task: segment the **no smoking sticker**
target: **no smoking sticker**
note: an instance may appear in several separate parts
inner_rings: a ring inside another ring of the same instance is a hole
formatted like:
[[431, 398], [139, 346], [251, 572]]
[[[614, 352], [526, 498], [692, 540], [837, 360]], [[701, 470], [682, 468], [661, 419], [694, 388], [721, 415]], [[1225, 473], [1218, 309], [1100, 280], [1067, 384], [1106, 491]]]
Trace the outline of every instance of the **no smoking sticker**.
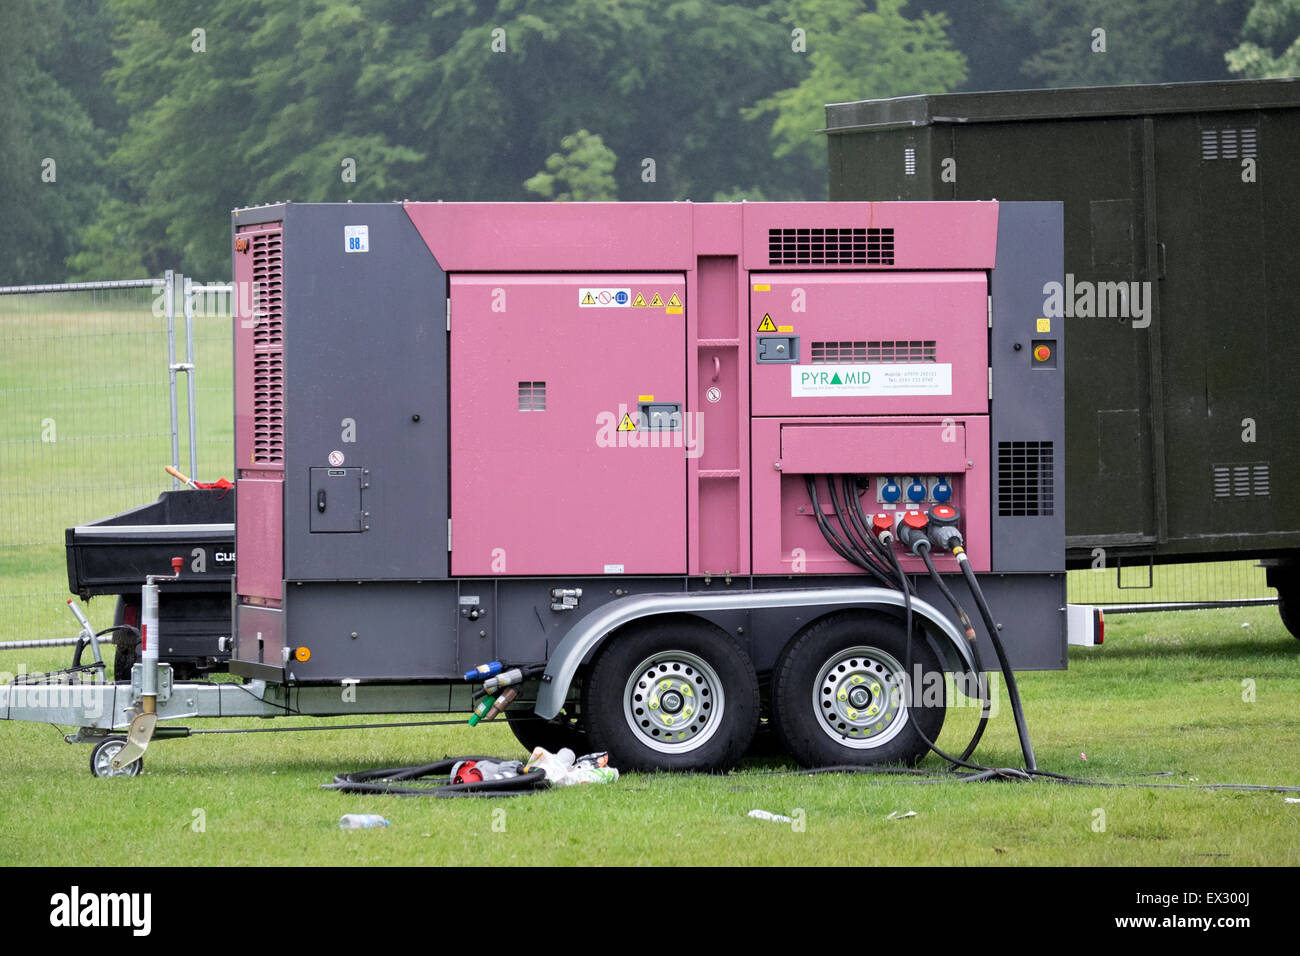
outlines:
[[338, 450], [333, 450], [328, 456], [328, 461], [331, 466], [336, 467], [342, 466], [344, 464], [345, 458], [344, 454]]
[[721, 398], [721, 391], [717, 386], [708, 388], [706, 395], [708, 402], [713, 403], [719, 402]]

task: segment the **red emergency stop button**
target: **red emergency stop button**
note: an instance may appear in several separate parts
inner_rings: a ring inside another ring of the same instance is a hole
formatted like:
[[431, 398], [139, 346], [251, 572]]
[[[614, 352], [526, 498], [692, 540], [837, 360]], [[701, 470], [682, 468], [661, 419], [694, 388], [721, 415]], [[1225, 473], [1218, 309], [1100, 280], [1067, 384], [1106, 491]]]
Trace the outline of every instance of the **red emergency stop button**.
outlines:
[[1049, 360], [1052, 354], [1049, 346], [1040, 344], [1034, 348], [1033, 353], [1034, 359], [1039, 362], [1045, 362]]

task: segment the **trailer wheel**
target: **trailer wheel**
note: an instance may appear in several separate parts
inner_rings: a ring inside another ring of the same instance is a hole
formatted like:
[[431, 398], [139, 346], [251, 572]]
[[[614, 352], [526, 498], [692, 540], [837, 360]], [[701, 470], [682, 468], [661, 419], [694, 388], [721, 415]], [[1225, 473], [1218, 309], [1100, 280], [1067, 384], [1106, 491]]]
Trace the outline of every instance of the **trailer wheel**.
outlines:
[[529, 708], [517, 710], [507, 710], [505, 716], [509, 728], [521, 745], [530, 752], [539, 746], [555, 754], [561, 749], [569, 748], [578, 756], [589, 751], [589, 740], [586, 731], [566, 707], [553, 721], [542, 720]]
[[114, 736], [105, 739], [96, 744], [91, 753], [90, 760], [91, 771], [94, 776], [100, 778], [125, 777], [134, 777], [139, 775], [142, 769], [142, 758], [119, 770], [114, 769], [110, 763], [127, 743], [126, 737]]
[[[912, 647], [912, 665], [922, 676], [919, 689], [904, 684], [905, 634], [903, 627], [891, 618], [857, 612], [842, 612], [813, 623], [788, 645], [777, 662], [773, 677], [774, 721], [787, 750], [806, 767], [895, 763], [916, 764], [930, 749], [918, 732], [918, 726], [930, 740], [936, 740], [945, 717], [943, 671], [936, 653], [922, 640]], [[909, 689], [914, 699], [910, 707], [906, 699]]]
[[749, 655], [724, 631], [701, 620], [676, 618], [634, 625], [608, 637], [583, 687], [583, 711], [593, 749], [610, 752], [612, 764], [622, 769], [712, 772], [728, 769], [742, 757], [755, 734], [759, 712], [759, 686]]
[[1300, 571], [1290, 570], [1286, 574], [1278, 576], [1274, 583], [1278, 597], [1278, 609], [1282, 622], [1293, 637], [1300, 639]]
[[[128, 632], [121, 631], [114, 634], [114, 681], [130, 681], [132, 666], [139, 661], [141, 654], [141, 642], [139, 637]], [[139, 628], [140, 624], [140, 606], [138, 602], [128, 601], [125, 596], [118, 596], [114, 616], [114, 626], [128, 625]]]

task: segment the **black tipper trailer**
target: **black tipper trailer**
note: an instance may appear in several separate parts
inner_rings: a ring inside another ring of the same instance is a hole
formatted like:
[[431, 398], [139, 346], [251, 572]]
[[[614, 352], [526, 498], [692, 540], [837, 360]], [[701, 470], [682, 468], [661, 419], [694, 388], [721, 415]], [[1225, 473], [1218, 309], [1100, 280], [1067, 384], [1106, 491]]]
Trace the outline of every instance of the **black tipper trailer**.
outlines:
[[[65, 538], [69, 590], [84, 600], [103, 595], [118, 596], [114, 624], [139, 625], [140, 589], [146, 575], [169, 572], [173, 556], [183, 558], [183, 579], [168, 586], [160, 600], [160, 626], [166, 638], [159, 655], [182, 676], [225, 669], [230, 654], [225, 644], [231, 633], [231, 579], [235, 568], [234, 489], [186, 489], [163, 492], [154, 502], [93, 522], [66, 529]], [[118, 674], [128, 669], [135, 649], [120, 643], [116, 662]]]
[[1289, 628], [1300, 637], [1300, 475], [1300, 421], [1292, 383], [1300, 364], [1300, 247], [1294, 237], [1300, 214], [1300, 78], [912, 96], [826, 106], [831, 200], [1063, 200], [1067, 282], [1059, 300], [1069, 311], [1052, 321], [1070, 336], [1066, 362], [1066, 566], [1089, 567], [1102, 549], [1107, 565], [1263, 558]]

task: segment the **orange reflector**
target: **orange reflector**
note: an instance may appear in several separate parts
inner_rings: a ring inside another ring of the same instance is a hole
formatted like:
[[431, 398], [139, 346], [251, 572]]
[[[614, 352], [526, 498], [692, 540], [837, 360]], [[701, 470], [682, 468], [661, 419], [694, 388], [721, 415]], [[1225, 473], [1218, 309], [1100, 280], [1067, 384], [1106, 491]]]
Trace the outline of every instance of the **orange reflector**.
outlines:
[[249, 239], [241, 237], [235, 240], [235, 250], [242, 253], [247, 251], [249, 244]]
[[294, 654], [295, 659], [299, 662], [306, 662], [310, 660], [311, 652], [309, 648], [305, 646], [301, 646], [295, 649]]
[[1035, 359], [1040, 362], [1048, 360], [1051, 355], [1051, 351], [1049, 347], [1045, 345], [1040, 345], [1035, 348], [1033, 354]]

